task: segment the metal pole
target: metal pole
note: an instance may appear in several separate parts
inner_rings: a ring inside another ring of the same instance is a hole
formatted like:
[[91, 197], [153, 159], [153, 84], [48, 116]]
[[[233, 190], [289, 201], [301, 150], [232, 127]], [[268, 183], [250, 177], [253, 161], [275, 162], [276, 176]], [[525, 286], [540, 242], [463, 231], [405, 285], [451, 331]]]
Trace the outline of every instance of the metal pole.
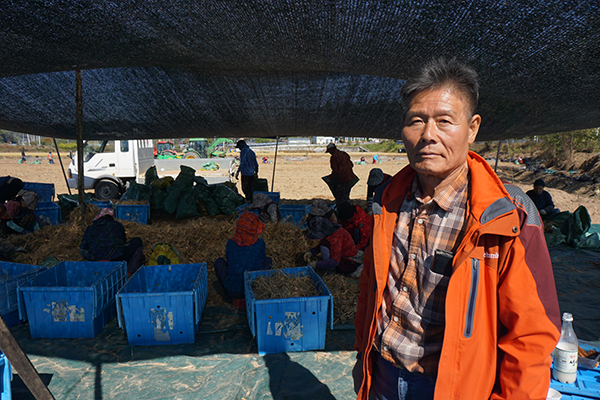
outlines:
[[500, 150], [501, 149], [501, 145], [502, 141], [500, 140], [499, 139], [497, 154], [495, 163], [494, 172], [498, 171], [497, 170], [498, 163]]
[[273, 192], [274, 186], [274, 182], [275, 174], [276, 164], [278, 149], [278, 144], [279, 136], [277, 136], [276, 139], [276, 147], [274, 160], [273, 171], [272, 179], [271, 192]]
[[81, 225], [82, 233], [85, 229], [85, 209], [84, 184], [84, 157], [83, 153], [84, 149], [83, 142], [83, 116], [82, 93], [82, 77], [81, 70], [76, 70], [76, 128], [77, 150], [77, 157], [78, 185], [79, 203], [81, 211]]
[[68, 188], [69, 195], [71, 195], [71, 191], [69, 186], [68, 183], [66, 175], [62, 161], [57, 143], [55, 138], [53, 138], [53, 139], [58, 157], [61, 167], [63, 175], [64, 178], [67, 185], [67, 190]]

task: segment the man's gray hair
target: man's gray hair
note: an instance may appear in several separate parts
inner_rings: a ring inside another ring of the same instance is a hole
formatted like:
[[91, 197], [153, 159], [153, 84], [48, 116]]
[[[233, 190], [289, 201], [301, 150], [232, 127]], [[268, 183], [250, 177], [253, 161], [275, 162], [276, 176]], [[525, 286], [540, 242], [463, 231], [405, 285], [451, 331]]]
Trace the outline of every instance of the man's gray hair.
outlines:
[[479, 86], [477, 73], [471, 68], [461, 63], [454, 58], [447, 60], [443, 57], [432, 60], [423, 66], [417, 75], [407, 80], [402, 87], [400, 93], [404, 116], [410, 108], [410, 104], [414, 95], [421, 92], [446, 86], [451, 86], [460, 91], [463, 95], [469, 107], [470, 116], [474, 115], [477, 106], [479, 95]]

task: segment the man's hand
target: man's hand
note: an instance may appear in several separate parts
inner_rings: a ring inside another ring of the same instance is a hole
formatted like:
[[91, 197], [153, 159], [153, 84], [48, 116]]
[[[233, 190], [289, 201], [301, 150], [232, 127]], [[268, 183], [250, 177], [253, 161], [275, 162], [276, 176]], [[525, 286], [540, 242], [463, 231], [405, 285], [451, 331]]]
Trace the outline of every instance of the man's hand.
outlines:
[[308, 263], [308, 264], [311, 268], [316, 269], [317, 263], [316, 259], [315, 261], [312, 261]]
[[309, 251], [304, 254], [304, 261], [309, 262], [312, 260], [312, 253]]
[[548, 213], [544, 210], [540, 210], [540, 213], [542, 216], [547, 214]]

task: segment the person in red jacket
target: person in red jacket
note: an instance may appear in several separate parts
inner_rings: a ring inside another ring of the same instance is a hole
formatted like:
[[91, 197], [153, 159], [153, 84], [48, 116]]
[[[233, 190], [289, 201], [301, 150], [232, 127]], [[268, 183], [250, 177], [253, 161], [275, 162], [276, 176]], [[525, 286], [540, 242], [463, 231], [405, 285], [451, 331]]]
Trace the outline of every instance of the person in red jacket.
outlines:
[[400, 90], [404, 116], [402, 136], [410, 163], [376, 192], [373, 204], [374, 224], [371, 242], [365, 253], [355, 320], [357, 361], [353, 374], [358, 399], [421, 399], [426, 400], [483, 399], [545, 399], [549, 390], [551, 356], [560, 336], [560, 316], [551, 263], [538, 212], [528, 196], [515, 186], [503, 184], [484, 159], [468, 150], [478, 134], [481, 117], [475, 113], [478, 95], [477, 74], [455, 60], [437, 59], [427, 64], [416, 77], [409, 79]]
[[349, 203], [342, 203], [338, 211], [339, 220], [343, 228], [349, 232], [353, 239], [356, 246], [359, 250], [364, 250], [368, 244], [371, 233], [372, 219], [361, 207], [353, 205]]
[[[304, 258], [312, 268], [319, 269], [347, 274], [351, 274], [358, 268], [362, 261], [362, 256], [363, 252], [358, 251], [350, 234], [338, 224], [334, 224], [328, 219], [321, 217], [314, 217], [308, 223], [307, 238], [314, 240], [320, 240], [319, 244], [305, 253]], [[321, 254], [321, 260], [316, 259], [317, 254]]]
[[348, 202], [351, 189], [356, 183], [359, 180], [353, 172], [353, 164], [349, 155], [345, 152], [338, 149], [334, 143], [329, 143], [326, 148], [326, 152], [331, 154], [330, 163], [332, 173], [324, 179], [330, 188], [338, 206], [344, 202]]

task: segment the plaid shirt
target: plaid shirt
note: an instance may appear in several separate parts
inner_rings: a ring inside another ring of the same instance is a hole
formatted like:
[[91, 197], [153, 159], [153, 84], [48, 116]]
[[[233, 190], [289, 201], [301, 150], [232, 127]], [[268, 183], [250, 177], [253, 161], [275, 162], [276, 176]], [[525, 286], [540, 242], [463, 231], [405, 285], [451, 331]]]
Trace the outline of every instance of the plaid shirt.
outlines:
[[425, 204], [421, 200], [417, 177], [413, 180], [412, 188], [407, 194], [400, 208], [394, 234], [388, 281], [383, 293], [383, 301], [378, 317], [378, 328], [374, 344], [384, 359], [410, 371], [436, 375], [443, 340], [445, 321], [445, 300], [449, 277], [442, 274], [431, 271], [435, 250], [454, 251], [460, 243], [465, 226], [468, 191], [468, 168], [464, 168], [456, 180]]

